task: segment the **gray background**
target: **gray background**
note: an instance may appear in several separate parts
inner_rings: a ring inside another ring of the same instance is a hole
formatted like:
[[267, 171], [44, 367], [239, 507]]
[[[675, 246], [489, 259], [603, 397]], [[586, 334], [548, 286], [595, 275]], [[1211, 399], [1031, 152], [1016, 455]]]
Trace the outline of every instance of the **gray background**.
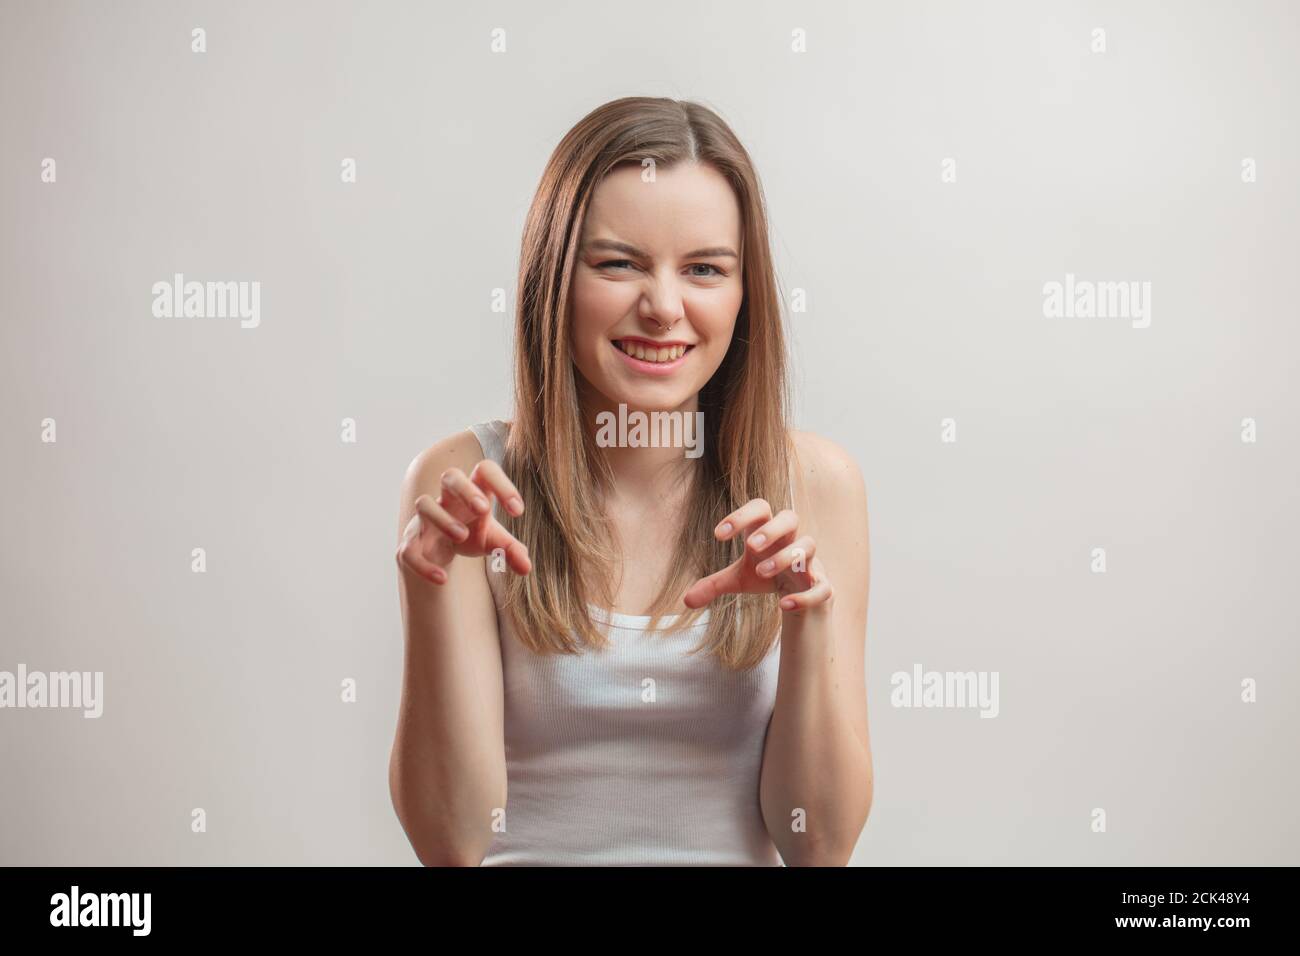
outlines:
[[[12, 864], [415, 864], [386, 790], [402, 651], [395, 564], [397, 488], [420, 448], [472, 422], [509, 414], [511, 316], [490, 311], [492, 289], [514, 290], [522, 219], [549, 152], [568, 127], [601, 102], [632, 93], [697, 99], [720, 112], [750, 149], [765, 185], [783, 294], [806, 289], [809, 311], [790, 315], [800, 426], [840, 441], [859, 461], [869, 489], [874, 544], [867, 678], [878, 787], [855, 864], [1297, 864], [1296, 654], [1297, 316], [1297, 16], [1290, 3], [670, 3], [613, 8], [605, 4], [7, 3], [0, 8], [1, 669], [104, 671], [106, 712], [0, 710], [0, 862]], [[1042, 317], [1042, 285], [1065, 276], [1152, 282], [1152, 324]], [[889, 676], [922, 667], [999, 672], [1001, 714], [891, 708]], [[152, 316], [152, 284], [172, 276], [262, 282], [261, 324]], [[1090, 573], [1091, 548], [1107, 548], [1108, 573]], [[357, 158], [358, 183], [340, 183], [340, 160]], [[1241, 418], [1258, 420], [1258, 443], [1240, 442]], [[207, 53], [190, 52], [191, 27], [207, 29]], [[191, 548], [206, 548], [208, 573], [190, 572]], [[357, 444], [339, 441], [342, 418], [357, 419]], [[957, 159], [957, 183], [939, 182], [942, 158]], [[40, 182], [42, 158], [57, 159], [58, 183]], [[57, 419], [58, 444], [40, 442], [43, 418]], [[958, 442], [939, 442], [944, 417], [958, 420]], [[191, 808], [207, 810], [207, 833], [190, 832]], [[493, 27], [506, 29], [507, 53], [488, 51]], [[1241, 158], [1256, 158], [1258, 182], [1241, 182]], [[791, 53], [792, 29], [808, 31], [808, 53]], [[1245, 677], [1258, 680], [1258, 703], [1239, 700]], [[1106, 29], [1107, 52], [1090, 53], [1092, 28]], [[344, 678], [358, 681], [358, 702], [339, 701]], [[1092, 808], [1107, 810], [1107, 833], [1091, 832]]]

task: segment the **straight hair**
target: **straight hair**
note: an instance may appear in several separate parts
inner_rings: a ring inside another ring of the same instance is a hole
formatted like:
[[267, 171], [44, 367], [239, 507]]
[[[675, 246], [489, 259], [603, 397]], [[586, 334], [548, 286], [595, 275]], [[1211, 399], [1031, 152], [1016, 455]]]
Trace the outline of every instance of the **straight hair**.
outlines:
[[[505, 606], [519, 641], [536, 653], [580, 653], [585, 648], [604, 649], [609, 640], [592, 619], [591, 602], [610, 609], [615, 589], [612, 570], [621, 566], [614, 529], [602, 506], [602, 492], [613, 484], [612, 471], [583, 422], [569, 332], [570, 288], [586, 211], [595, 188], [610, 171], [627, 164], [668, 169], [679, 163], [698, 163], [717, 169], [730, 183], [740, 207], [743, 297], [731, 343], [719, 368], [699, 393], [699, 409], [704, 412], [704, 450], [697, 463], [672, 561], [652, 606], [650, 628], [656, 629], [687, 585], [734, 562], [744, 550], [741, 535], [719, 542], [712, 533], [722, 518], [753, 498], [766, 499], [774, 514], [792, 505], [791, 477], [795, 451], [788, 430], [790, 403], [785, 338], [761, 186], [748, 154], [728, 125], [711, 109], [693, 102], [651, 97], [626, 97], [603, 104], [588, 114], [563, 137], [548, 161], [526, 218], [522, 237], [514, 347], [514, 415], [502, 465], [527, 504], [519, 518], [497, 508], [498, 520], [528, 548], [533, 570], [526, 576], [507, 574]], [[760, 663], [780, 636], [778, 595], [725, 593], [710, 603], [706, 632], [691, 653], [710, 654], [726, 668], [744, 671]], [[663, 634], [694, 626], [705, 609], [687, 609]]]

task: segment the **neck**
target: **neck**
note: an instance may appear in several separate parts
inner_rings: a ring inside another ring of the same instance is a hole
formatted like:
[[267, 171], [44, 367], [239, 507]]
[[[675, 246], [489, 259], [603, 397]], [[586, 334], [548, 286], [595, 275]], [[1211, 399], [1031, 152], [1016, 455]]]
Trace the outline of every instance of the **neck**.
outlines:
[[[618, 404], [590, 391], [581, 399], [584, 426], [608, 464], [615, 484], [608, 494], [613, 501], [635, 501], [644, 506], [673, 504], [681, 500], [703, 457], [687, 458], [688, 448], [669, 444], [665, 447], [632, 446], [619, 441], [620, 419], [626, 419], [628, 438], [633, 434], [632, 424], [640, 417], [636, 410], [625, 406], [621, 414]], [[704, 435], [697, 429], [698, 393], [694, 393], [677, 408], [657, 410], [675, 413], [668, 421], [679, 419], [684, 433], [702, 446]], [[602, 432], [601, 422], [614, 422], [603, 432], [607, 436], [612, 433], [615, 440], [602, 448], [598, 437]], [[644, 435], [647, 443], [655, 428], [651, 412], [643, 412], [646, 425]]]

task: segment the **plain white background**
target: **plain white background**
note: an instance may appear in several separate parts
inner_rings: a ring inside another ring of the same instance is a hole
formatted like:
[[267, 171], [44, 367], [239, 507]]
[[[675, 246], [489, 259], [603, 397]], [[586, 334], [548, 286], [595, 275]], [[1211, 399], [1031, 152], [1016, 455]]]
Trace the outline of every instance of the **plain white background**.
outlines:
[[[104, 671], [104, 716], [91, 721], [70, 710], [0, 710], [0, 862], [14, 864], [415, 864], [388, 798], [387, 767], [396, 714], [402, 646], [394, 560], [398, 483], [415, 453], [455, 429], [510, 412], [510, 313], [490, 311], [494, 288], [513, 304], [521, 221], [550, 150], [572, 124], [602, 101], [634, 93], [695, 99], [719, 111], [749, 148], [765, 186], [783, 295], [802, 289], [809, 308], [789, 317], [801, 427], [829, 436], [854, 453], [868, 483], [874, 548], [867, 673], [877, 789], [855, 864], [1296, 864], [1296, 651], [1297, 429], [1297, 11], [1287, 3], [756, 3], [558, 4], [86, 3], [5, 3], [0, 10], [0, 344], [0, 669]], [[261, 282], [261, 323], [153, 317], [151, 285], [178, 272], [194, 279]], [[1070, 272], [1082, 279], [1152, 282], [1152, 322], [1043, 318], [1043, 285]], [[924, 669], [999, 672], [1000, 714], [890, 707], [890, 674]], [[357, 183], [339, 181], [344, 157], [357, 159]], [[207, 53], [191, 53], [192, 28], [207, 30]], [[57, 160], [57, 183], [40, 182], [43, 158]], [[1240, 441], [1244, 417], [1257, 420], [1258, 442]], [[1107, 573], [1091, 573], [1094, 547], [1106, 548]], [[42, 419], [57, 420], [57, 443], [41, 442]], [[942, 419], [956, 419], [957, 442], [940, 442]], [[194, 547], [206, 549], [207, 573], [191, 573]], [[1258, 681], [1258, 702], [1241, 702], [1244, 678]], [[340, 441], [342, 419], [356, 420], [357, 442]], [[207, 832], [191, 833], [192, 809], [206, 811]], [[1256, 159], [1257, 182], [1241, 182], [1244, 157]], [[943, 159], [956, 159], [957, 181], [941, 182]], [[506, 53], [490, 52], [493, 29], [505, 30]], [[1106, 810], [1107, 832], [1092, 832], [1093, 808]], [[357, 702], [339, 700], [345, 679], [357, 681]]]

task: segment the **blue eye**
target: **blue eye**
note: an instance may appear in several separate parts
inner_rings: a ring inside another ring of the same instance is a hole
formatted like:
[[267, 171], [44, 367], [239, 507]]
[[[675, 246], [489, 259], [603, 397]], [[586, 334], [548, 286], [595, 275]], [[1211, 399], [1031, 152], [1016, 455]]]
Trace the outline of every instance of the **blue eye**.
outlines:
[[[705, 263], [697, 263], [692, 265], [692, 268], [702, 267], [713, 270], [712, 276], [713, 275], [721, 276], [725, 274], [719, 269], [711, 264]], [[697, 276], [700, 277], [711, 277], [709, 276]]]

